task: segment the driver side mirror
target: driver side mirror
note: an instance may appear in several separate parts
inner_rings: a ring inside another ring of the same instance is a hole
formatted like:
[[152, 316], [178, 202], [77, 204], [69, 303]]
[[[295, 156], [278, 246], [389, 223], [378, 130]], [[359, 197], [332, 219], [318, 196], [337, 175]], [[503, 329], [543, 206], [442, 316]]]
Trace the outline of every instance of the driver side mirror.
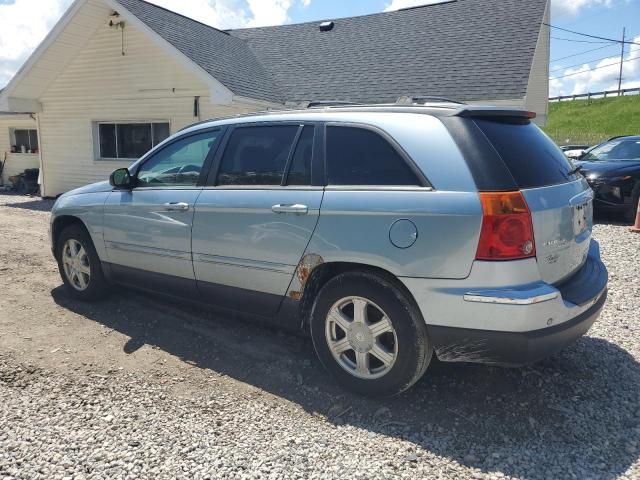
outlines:
[[116, 188], [123, 189], [129, 189], [133, 188], [133, 180], [129, 171], [127, 168], [121, 168], [114, 171], [110, 176], [109, 180], [111, 185]]

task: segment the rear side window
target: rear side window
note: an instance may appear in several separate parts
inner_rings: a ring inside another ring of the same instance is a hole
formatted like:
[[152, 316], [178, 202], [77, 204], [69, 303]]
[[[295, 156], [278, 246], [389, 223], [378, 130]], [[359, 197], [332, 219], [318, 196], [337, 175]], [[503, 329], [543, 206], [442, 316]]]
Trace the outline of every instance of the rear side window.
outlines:
[[233, 132], [223, 155], [217, 183], [219, 185], [281, 185], [285, 169], [291, 150], [299, 126], [262, 126], [260, 127], [246, 127], [238, 128]]
[[474, 121], [491, 143], [502, 159], [509, 170], [519, 188], [533, 188], [564, 183], [575, 178], [571, 173], [573, 167], [556, 144], [532, 122], [523, 122], [515, 120], [483, 120], [478, 119]]
[[355, 127], [329, 126], [327, 130], [326, 149], [326, 162], [328, 185], [396, 186], [420, 186], [420, 181], [405, 160], [386, 139], [376, 132], [366, 129]]

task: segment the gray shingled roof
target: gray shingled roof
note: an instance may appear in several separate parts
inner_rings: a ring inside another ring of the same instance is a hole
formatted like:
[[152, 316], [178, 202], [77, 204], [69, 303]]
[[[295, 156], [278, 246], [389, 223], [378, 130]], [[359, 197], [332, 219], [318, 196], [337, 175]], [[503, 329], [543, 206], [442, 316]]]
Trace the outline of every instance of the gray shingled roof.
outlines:
[[302, 24], [235, 30], [223, 32], [139, 0], [117, 0], [125, 7], [236, 94], [253, 98], [283, 102], [302, 102], [316, 100], [342, 100], [362, 102], [394, 101], [401, 96], [442, 96], [460, 100], [511, 99], [525, 96], [534, 54], [547, 0], [461, 0], [405, 10], [335, 20], [335, 28], [328, 32], [319, 32], [320, 21]]

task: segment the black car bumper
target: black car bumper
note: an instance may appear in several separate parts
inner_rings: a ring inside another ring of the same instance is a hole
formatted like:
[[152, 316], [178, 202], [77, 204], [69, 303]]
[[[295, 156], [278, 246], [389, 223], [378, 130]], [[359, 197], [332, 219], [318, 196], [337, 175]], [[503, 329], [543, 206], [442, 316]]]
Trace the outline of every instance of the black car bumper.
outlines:
[[632, 207], [634, 199], [632, 194], [634, 185], [633, 178], [621, 181], [614, 181], [604, 178], [593, 179], [587, 181], [594, 192], [594, 209], [599, 210], [623, 211]]
[[528, 332], [503, 332], [435, 326], [428, 326], [429, 337], [433, 344], [438, 358], [445, 361], [481, 363], [509, 366], [520, 366], [537, 362], [557, 352], [576, 341], [580, 337], [586, 334], [598, 317], [606, 301], [608, 291], [604, 290], [591, 307], [576, 317], [559, 325]]

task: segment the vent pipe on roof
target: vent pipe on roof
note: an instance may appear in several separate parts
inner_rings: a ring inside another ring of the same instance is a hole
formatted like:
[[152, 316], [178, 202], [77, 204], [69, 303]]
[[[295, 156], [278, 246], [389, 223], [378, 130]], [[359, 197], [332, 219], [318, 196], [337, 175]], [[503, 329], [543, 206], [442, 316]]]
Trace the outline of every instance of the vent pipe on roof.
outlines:
[[319, 26], [320, 31], [323, 32], [332, 31], [335, 26], [335, 22], [331, 21], [324, 21], [326, 22], [322, 22]]

